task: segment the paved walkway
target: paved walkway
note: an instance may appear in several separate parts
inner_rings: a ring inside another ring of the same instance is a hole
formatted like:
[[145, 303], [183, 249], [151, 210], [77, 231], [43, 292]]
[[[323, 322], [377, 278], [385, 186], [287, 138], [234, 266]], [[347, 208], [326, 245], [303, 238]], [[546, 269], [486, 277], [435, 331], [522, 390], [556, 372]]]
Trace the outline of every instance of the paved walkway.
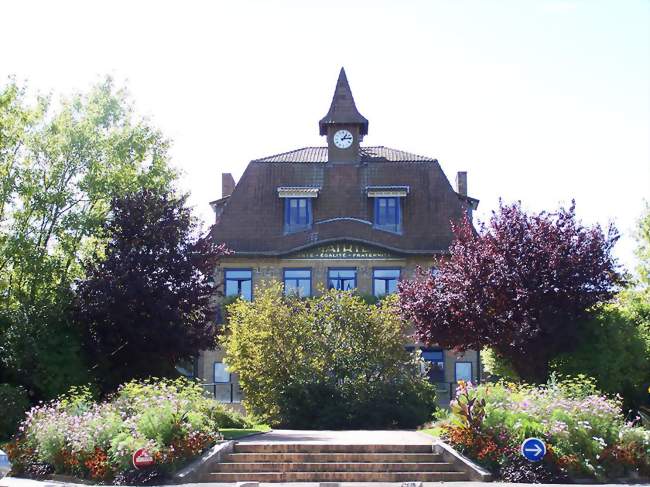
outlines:
[[262, 443], [304, 443], [327, 444], [389, 444], [393, 445], [408, 444], [430, 444], [434, 441], [433, 437], [420, 432], [404, 430], [354, 430], [334, 431], [312, 430], [274, 430], [271, 432], [240, 439], [239, 442]]

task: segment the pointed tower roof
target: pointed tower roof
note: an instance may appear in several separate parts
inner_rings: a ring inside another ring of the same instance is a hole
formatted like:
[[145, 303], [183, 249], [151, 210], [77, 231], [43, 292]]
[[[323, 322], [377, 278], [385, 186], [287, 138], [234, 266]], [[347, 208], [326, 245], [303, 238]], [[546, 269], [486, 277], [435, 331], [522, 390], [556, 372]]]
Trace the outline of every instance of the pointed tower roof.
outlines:
[[360, 125], [360, 134], [365, 136], [368, 132], [368, 120], [359, 113], [357, 109], [349, 86], [344, 68], [342, 66], [338, 79], [330, 108], [326, 116], [321, 119], [319, 123], [320, 135], [327, 135], [327, 126], [333, 124], [356, 124]]

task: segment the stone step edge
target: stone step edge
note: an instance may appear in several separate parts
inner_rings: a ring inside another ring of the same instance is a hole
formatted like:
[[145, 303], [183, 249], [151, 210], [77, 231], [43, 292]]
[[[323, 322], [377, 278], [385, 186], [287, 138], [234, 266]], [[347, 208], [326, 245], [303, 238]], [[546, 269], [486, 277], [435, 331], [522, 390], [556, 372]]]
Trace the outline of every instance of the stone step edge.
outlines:
[[243, 481], [270, 482], [324, 482], [328, 481], [349, 482], [386, 482], [409, 481], [468, 481], [469, 477], [466, 473], [456, 471], [422, 472], [415, 471], [411, 472], [284, 472], [264, 472], [242, 473], [212, 473], [203, 477], [202, 482], [239, 482]]
[[420, 444], [339, 444], [317, 443], [259, 443], [237, 442], [234, 447], [234, 451], [240, 453], [271, 453], [275, 452], [280, 453], [307, 453], [311, 452], [334, 453], [428, 453], [432, 451], [432, 443]]
[[453, 465], [449, 462], [271, 462], [262, 461], [258, 462], [222, 462], [222, 464], [237, 465], [292, 465], [296, 464], [307, 465], [334, 465], [338, 464], [353, 465], [366, 465], [370, 464], [375, 465]]
[[437, 476], [450, 475], [460, 477], [464, 477], [468, 475], [464, 472], [458, 471], [417, 471], [395, 472], [351, 472], [333, 471], [329, 472], [315, 471], [281, 472], [212, 472], [208, 474], [213, 477], [228, 476], [279, 476], [283, 475], [294, 476], [305, 476], [310, 475], [317, 476], [321, 475], [326, 476], [344, 475], [349, 476], [369, 476], [382, 475], [409, 476], [414, 475]]
[[347, 456], [389, 456], [407, 457], [424, 456], [433, 456], [437, 457], [442, 455], [434, 452], [408, 452], [404, 453], [398, 452], [374, 452], [370, 453], [364, 452], [230, 452], [229, 456], [247, 456], [264, 455], [275, 456], [298, 455], [304, 456], [309, 455], [336, 456], [334, 455]]
[[332, 472], [320, 472], [317, 470], [306, 470], [302, 472], [210, 472], [210, 475], [222, 477], [228, 475], [254, 476], [257, 475], [288, 475], [299, 476], [311, 474], [316, 475], [322, 475], [326, 476], [339, 474], [342, 475], [353, 475], [360, 474], [361, 476], [384, 475], [398, 475], [403, 477], [407, 475], [415, 475], [419, 474], [426, 475], [441, 475], [450, 474], [460, 476], [466, 474], [457, 470], [439, 470], [434, 472], [415, 470], [407, 472], [340, 472], [336, 471]]
[[[355, 472], [355, 471], [368, 473], [373, 472], [407, 472], [418, 471], [415, 469], [409, 470], [409, 467], [413, 467], [417, 466], [428, 472], [445, 471], [459, 471], [454, 469], [454, 465], [448, 462], [225, 462], [215, 465], [216, 470], [211, 473], [251, 473], [256, 471], [247, 469], [251, 466], [255, 466], [259, 468], [267, 468], [273, 472], [300, 472], [311, 471], [310, 468], [316, 468], [316, 471], [323, 472]], [[361, 469], [365, 466], [375, 466], [376, 470]], [[306, 470], [290, 468], [298, 465], [303, 466]], [[223, 465], [228, 465], [228, 472], [221, 471]], [[347, 468], [357, 468], [362, 470], [351, 470]], [[263, 470], [257, 470], [258, 473]], [[432, 468], [435, 470], [428, 470]]]

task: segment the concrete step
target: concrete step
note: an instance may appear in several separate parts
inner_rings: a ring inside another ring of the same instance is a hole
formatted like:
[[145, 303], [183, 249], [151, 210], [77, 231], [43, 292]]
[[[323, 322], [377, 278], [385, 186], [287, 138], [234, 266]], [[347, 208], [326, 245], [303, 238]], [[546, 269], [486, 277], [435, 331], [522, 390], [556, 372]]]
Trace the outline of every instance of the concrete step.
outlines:
[[403, 444], [399, 445], [371, 444], [364, 445], [356, 444], [344, 444], [292, 443], [273, 444], [267, 443], [237, 443], [234, 448], [235, 453], [309, 453], [313, 452], [318, 453], [432, 453], [432, 444]]
[[362, 462], [379, 463], [412, 463], [419, 462], [434, 463], [442, 461], [440, 456], [432, 453], [340, 453], [233, 453], [229, 454], [224, 458], [224, 462], [251, 463], [257, 462], [276, 463], [295, 463], [300, 462], [304, 463], [345, 462], [353, 462], [358, 463]]
[[246, 481], [269, 482], [388, 482], [420, 481], [425, 482], [456, 481], [464, 481], [469, 480], [467, 474], [460, 472], [446, 471], [433, 472], [328, 472], [307, 471], [303, 472], [264, 472], [230, 473], [219, 472], [210, 474], [209, 482], [241, 482]]
[[216, 466], [215, 472], [230, 473], [271, 472], [417, 472], [454, 471], [452, 464], [442, 462], [420, 463], [408, 463], [404, 462], [388, 463], [349, 462], [343, 463], [336, 462], [314, 463], [282, 463], [278, 462], [274, 463], [257, 462], [249, 463], [234, 463], [226, 462]]

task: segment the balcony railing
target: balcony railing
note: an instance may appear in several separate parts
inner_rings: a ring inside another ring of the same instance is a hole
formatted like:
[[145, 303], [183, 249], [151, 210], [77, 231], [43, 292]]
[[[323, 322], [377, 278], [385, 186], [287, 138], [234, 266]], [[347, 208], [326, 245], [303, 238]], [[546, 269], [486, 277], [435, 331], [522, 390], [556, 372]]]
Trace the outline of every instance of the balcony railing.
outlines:
[[202, 384], [202, 386], [210, 396], [218, 402], [227, 403], [240, 403], [243, 398], [243, 393], [238, 383], [229, 382], [227, 383], [208, 383]]

